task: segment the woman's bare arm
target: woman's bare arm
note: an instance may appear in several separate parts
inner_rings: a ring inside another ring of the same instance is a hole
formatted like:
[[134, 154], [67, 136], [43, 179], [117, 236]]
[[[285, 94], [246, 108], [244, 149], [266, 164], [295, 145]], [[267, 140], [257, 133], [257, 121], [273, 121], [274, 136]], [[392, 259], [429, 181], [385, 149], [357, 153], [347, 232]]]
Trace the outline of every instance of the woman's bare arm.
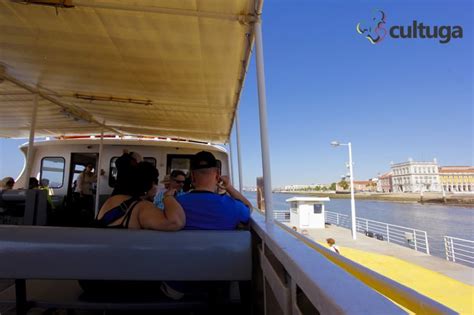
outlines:
[[180, 204], [176, 200], [170, 191], [165, 193], [164, 201], [164, 212], [154, 206], [152, 202], [142, 200], [138, 218], [139, 223], [142, 229], [149, 229], [167, 231], [176, 231], [182, 229], [185, 224], [185, 216], [184, 211]]

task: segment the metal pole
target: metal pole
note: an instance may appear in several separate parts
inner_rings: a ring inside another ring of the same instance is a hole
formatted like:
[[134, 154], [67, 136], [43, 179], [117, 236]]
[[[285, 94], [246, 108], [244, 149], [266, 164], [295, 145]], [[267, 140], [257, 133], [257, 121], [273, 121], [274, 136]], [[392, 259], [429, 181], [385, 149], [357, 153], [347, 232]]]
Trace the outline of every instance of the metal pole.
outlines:
[[352, 232], [352, 237], [355, 241], [357, 237], [356, 234], [356, 217], [355, 200], [354, 193], [353, 172], [353, 168], [352, 155], [351, 142], [348, 143], [349, 155], [349, 161], [350, 181], [351, 201], [351, 212]]
[[414, 248], [416, 252], [418, 250], [417, 245], [417, 239], [416, 230], [413, 230], [414, 240]]
[[452, 255], [452, 261], [454, 262], [456, 261], [455, 256], [454, 245], [453, 240], [454, 239], [450, 238], [451, 251]]
[[229, 155], [228, 159], [229, 161], [229, 176], [230, 174], [232, 184], [235, 185], [234, 171], [233, 168], [233, 158], [232, 141], [232, 133], [231, 133], [229, 141]]
[[445, 251], [446, 259], [447, 260], [449, 261], [450, 260], [449, 257], [450, 257], [449, 255], [448, 240], [446, 236], [444, 238]]
[[243, 190], [243, 179], [241, 161], [241, 154], [240, 137], [240, 133], [239, 114], [238, 110], [237, 108], [235, 120], [236, 124], [236, 130], [237, 148], [238, 168], [239, 186], [239, 190], [241, 194]]
[[254, 26], [255, 28], [256, 39], [255, 37], [256, 55], [257, 81], [258, 85], [259, 107], [260, 128], [262, 159], [262, 163], [264, 182], [265, 219], [266, 222], [273, 222], [272, 189], [271, 179], [270, 160], [267, 117], [266, 104], [265, 82], [264, 71], [264, 64], [263, 51], [262, 36], [261, 21], [257, 21]]
[[427, 232], [424, 233], [425, 235], [426, 251], [427, 254], [430, 255], [429, 244], [427, 234]]
[[[101, 163], [103, 150], [103, 140], [104, 130], [102, 127], [101, 132], [100, 138], [99, 149], [98, 160], [96, 173], [97, 177], [96, 186], [95, 210], [95, 217], [99, 211], [100, 196], [101, 172], [102, 167]], [[105, 121], [104, 124], [105, 126]]]
[[33, 110], [30, 129], [27, 156], [26, 166], [24, 180], [25, 178], [24, 188], [27, 189], [29, 188], [29, 179], [31, 175], [33, 159], [34, 151], [34, 142], [36, 123], [37, 118], [38, 98], [38, 94], [34, 93], [33, 102]]

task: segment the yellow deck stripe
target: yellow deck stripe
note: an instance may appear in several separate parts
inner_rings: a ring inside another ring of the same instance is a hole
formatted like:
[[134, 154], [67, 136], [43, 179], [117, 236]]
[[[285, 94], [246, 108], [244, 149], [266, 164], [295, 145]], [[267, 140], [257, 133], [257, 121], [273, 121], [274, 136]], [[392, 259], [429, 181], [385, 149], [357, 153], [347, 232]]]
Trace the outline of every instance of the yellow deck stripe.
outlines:
[[[342, 255], [347, 258], [414, 290], [462, 314], [474, 314], [474, 286], [468, 285], [439, 273], [405, 261], [394, 257], [338, 246]], [[318, 242], [323, 245], [327, 245], [321, 242]]]

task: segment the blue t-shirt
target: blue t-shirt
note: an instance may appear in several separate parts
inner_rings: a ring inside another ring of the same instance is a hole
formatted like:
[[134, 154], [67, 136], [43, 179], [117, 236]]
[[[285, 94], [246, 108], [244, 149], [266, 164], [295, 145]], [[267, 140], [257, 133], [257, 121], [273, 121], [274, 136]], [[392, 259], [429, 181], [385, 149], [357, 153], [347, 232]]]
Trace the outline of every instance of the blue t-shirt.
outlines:
[[186, 216], [186, 224], [184, 229], [193, 230], [197, 229], [210, 230], [234, 230], [240, 222], [245, 223], [249, 222], [250, 213], [250, 209], [241, 202], [227, 195], [221, 195], [206, 191], [193, 191], [176, 198], [183, 208]]

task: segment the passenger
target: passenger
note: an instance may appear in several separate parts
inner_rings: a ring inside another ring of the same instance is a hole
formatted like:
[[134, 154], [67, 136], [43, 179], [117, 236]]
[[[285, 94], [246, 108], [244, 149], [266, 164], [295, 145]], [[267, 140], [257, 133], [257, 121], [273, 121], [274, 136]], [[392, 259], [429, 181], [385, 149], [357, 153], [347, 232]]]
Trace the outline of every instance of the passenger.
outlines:
[[335, 252], [339, 254], [340, 254], [340, 252], [338, 248], [335, 244], [335, 240], [333, 238], [329, 238], [325, 240], [327, 241], [327, 243], [329, 246], [330, 250]]
[[98, 214], [94, 225], [98, 227], [141, 229], [150, 229], [168, 231], [173, 231], [180, 230], [185, 225], [185, 215], [183, 209], [174, 197], [175, 190], [172, 189], [167, 191], [164, 197], [164, 211], [157, 211], [152, 202], [142, 199], [151, 189], [155, 189], [158, 181], [158, 170], [150, 163], [146, 162], [142, 162], [137, 165], [137, 171], [135, 174], [129, 173], [128, 178], [120, 177], [123, 180], [128, 181], [128, 184], [122, 184], [120, 194], [112, 196], [104, 203]]
[[15, 183], [15, 182], [14, 178], [10, 177], [6, 177], [2, 179], [0, 183], [0, 191], [7, 190], [12, 190]]
[[47, 179], [43, 178], [40, 182], [40, 186], [37, 187], [40, 189], [46, 191], [47, 201], [48, 210], [54, 210], [55, 208], [54, 204], [52, 200], [52, 191], [49, 186], [50, 181]]
[[[186, 222], [185, 229], [227, 230], [235, 229], [241, 223], [248, 223], [250, 216], [251, 203], [239, 192], [231, 185], [228, 176], [221, 176], [218, 168], [217, 161], [212, 153], [205, 151], [201, 151], [194, 156], [191, 162], [191, 173], [194, 189], [188, 193], [177, 197], [177, 201], [182, 205], [186, 215]], [[219, 186], [225, 189], [228, 194], [220, 195], [216, 193]]]
[[118, 158], [115, 163], [117, 170], [117, 176], [116, 181], [113, 192], [112, 191], [112, 196], [119, 194], [121, 194], [121, 191], [127, 191], [130, 189], [126, 186], [130, 185], [130, 181], [127, 179], [134, 176], [137, 172], [138, 163], [142, 161], [142, 157], [138, 153], [134, 152], [129, 153], [126, 149], [120, 158]]
[[[222, 230], [231, 230], [236, 228], [241, 223], [248, 223], [250, 216], [251, 203], [231, 185], [227, 176], [220, 176], [217, 161], [211, 152], [201, 151], [194, 156], [191, 161], [191, 176], [194, 189], [178, 197], [177, 200], [184, 209], [186, 216], [186, 222], [185, 229]], [[163, 282], [161, 289], [164, 294], [169, 297], [176, 300], [181, 298], [186, 294], [193, 294], [193, 292], [206, 289], [207, 283], [200, 283], [193, 285], [189, 283], [177, 282]], [[222, 195], [218, 194], [219, 189], [225, 189], [226, 193]], [[224, 287], [229, 284], [223, 283], [221, 285]]]
[[[174, 197], [175, 190], [168, 190], [164, 198], [164, 211], [157, 211], [152, 202], [143, 199], [149, 191], [155, 189], [158, 182], [158, 170], [149, 162], [139, 162], [136, 167], [136, 172], [130, 172], [130, 169], [126, 169], [127, 174], [117, 177], [121, 180], [128, 183], [119, 183], [120, 193], [110, 197], [101, 208], [94, 222], [94, 227], [124, 229], [147, 229], [167, 231], [174, 231], [179, 230], [185, 225], [185, 213]], [[166, 288], [172, 292], [172, 288], [160, 281], [127, 281], [81, 280], [79, 282], [84, 291], [94, 297], [111, 298], [135, 298], [153, 297], [159, 294], [171, 295]]]
[[83, 171], [78, 177], [76, 187], [75, 193], [79, 194], [79, 201], [80, 207], [82, 211], [86, 212], [88, 217], [93, 216], [94, 206], [94, 201], [92, 187], [93, 183], [97, 183], [97, 174], [93, 173], [94, 166], [89, 163]]
[[28, 189], [38, 189], [39, 187], [39, 183], [38, 179], [34, 177], [30, 177], [29, 180], [29, 184]]
[[165, 186], [159, 191], [166, 191], [170, 189], [170, 185], [171, 181], [170, 179], [170, 175], [169, 174], [164, 177], [164, 179], [160, 182]]
[[[168, 183], [165, 183], [165, 185], [166, 190], [164, 190], [158, 193], [154, 199], [154, 205], [162, 210], [164, 206], [163, 201], [164, 195], [167, 190], [172, 189], [176, 190], [175, 197], [178, 197], [184, 194], [183, 187], [184, 186], [186, 177], [185, 178], [185, 173], [179, 170], [173, 170], [170, 175]], [[168, 187], [167, 189], [166, 187], [167, 185]]]

